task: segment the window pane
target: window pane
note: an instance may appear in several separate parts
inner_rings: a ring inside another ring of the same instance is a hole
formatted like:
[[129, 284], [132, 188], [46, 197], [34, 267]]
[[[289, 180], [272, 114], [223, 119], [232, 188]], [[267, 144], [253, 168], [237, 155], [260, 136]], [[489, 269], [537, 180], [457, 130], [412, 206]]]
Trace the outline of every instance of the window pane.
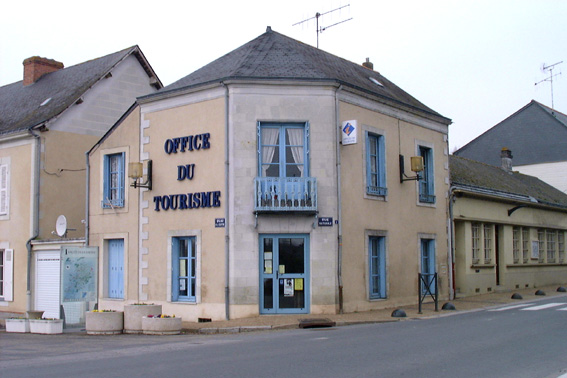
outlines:
[[179, 242], [179, 256], [180, 258], [184, 258], [188, 257], [188, 240], [186, 239], [180, 239]]
[[279, 264], [285, 266], [285, 274], [304, 273], [304, 238], [279, 238]]
[[179, 276], [182, 277], [187, 277], [187, 273], [188, 269], [187, 270], [188, 261], [184, 259], [180, 260], [179, 261]]

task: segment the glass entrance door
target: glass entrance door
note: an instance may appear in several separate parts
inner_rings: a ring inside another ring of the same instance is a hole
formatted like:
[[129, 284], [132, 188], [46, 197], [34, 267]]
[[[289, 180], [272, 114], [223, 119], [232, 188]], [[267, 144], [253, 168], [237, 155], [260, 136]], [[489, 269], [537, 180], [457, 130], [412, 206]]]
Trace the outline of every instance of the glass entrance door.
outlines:
[[309, 241], [309, 235], [278, 234], [280, 235], [260, 235], [260, 313], [266, 314], [289, 313], [309, 313], [309, 255], [308, 251]]

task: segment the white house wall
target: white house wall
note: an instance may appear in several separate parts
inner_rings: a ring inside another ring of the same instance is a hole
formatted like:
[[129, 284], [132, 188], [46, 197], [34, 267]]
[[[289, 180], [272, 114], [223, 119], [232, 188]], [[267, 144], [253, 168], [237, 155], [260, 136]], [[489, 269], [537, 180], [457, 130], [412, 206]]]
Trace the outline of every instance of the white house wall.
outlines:
[[567, 193], [567, 162], [556, 162], [552, 163], [547, 163], [518, 166], [514, 166], [514, 169], [524, 174], [537, 177], [548, 184], [553, 186], [564, 193]]

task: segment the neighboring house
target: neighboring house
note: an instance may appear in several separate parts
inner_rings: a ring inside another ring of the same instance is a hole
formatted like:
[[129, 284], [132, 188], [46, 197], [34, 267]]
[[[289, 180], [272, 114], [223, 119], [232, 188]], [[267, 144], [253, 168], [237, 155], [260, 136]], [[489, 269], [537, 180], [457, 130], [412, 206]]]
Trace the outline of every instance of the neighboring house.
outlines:
[[[0, 87], [0, 282], [0, 316], [30, 310], [45, 310], [45, 317], [60, 317], [60, 246], [81, 246], [85, 244], [86, 162], [85, 154], [134, 102], [136, 97], [156, 91], [163, 86], [138, 47], [135, 46], [103, 57], [65, 68], [62, 63], [37, 56], [24, 60], [24, 77], [22, 81]], [[63, 221], [56, 227], [60, 215], [65, 215], [67, 227]]]
[[[567, 281], [567, 260], [565, 254], [565, 234], [567, 230], [567, 195], [537, 178], [457, 156], [450, 156], [451, 189], [450, 206], [454, 260], [455, 289], [457, 297], [488, 293], [501, 290], [506, 291], [556, 284], [564, 285]], [[505, 150], [502, 158], [504, 167], [511, 167], [510, 152]]]
[[561, 113], [533, 100], [531, 102], [463, 147], [454, 152], [454, 155], [476, 160], [484, 163], [496, 166], [500, 166], [500, 151], [504, 148], [514, 151], [514, 169], [522, 173], [537, 177], [567, 194], [567, 115]]
[[[143, 96], [89, 152], [89, 246], [99, 246], [99, 308], [122, 309], [125, 304], [143, 302], [162, 304], [164, 313], [175, 315], [189, 321], [246, 317], [261, 314], [354, 312], [409, 304], [418, 302], [418, 274], [438, 274], [440, 297], [448, 299], [450, 286], [447, 222], [449, 180], [447, 132], [450, 120], [433, 111], [372, 69], [370, 61], [360, 66], [268, 29], [264, 34], [154, 94]], [[422, 156], [425, 166], [418, 180], [401, 181], [409, 176], [411, 156]], [[109, 206], [106, 193], [113, 191], [113, 177], [120, 183], [110, 200], [120, 199]], [[114, 175], [107, 168], [116, 159], [118, 168]]]

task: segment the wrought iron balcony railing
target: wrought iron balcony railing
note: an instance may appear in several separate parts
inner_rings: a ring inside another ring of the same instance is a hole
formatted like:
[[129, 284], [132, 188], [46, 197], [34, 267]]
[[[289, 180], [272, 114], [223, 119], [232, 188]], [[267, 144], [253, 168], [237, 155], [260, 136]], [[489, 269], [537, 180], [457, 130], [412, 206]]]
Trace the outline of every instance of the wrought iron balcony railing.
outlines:
[[317, 185], [316, 178], [312, 177], [256, 177], [254, 182], [255, 198], [254, 210], [257, 212], [309, 212], [313, 213], [317, 211]]

